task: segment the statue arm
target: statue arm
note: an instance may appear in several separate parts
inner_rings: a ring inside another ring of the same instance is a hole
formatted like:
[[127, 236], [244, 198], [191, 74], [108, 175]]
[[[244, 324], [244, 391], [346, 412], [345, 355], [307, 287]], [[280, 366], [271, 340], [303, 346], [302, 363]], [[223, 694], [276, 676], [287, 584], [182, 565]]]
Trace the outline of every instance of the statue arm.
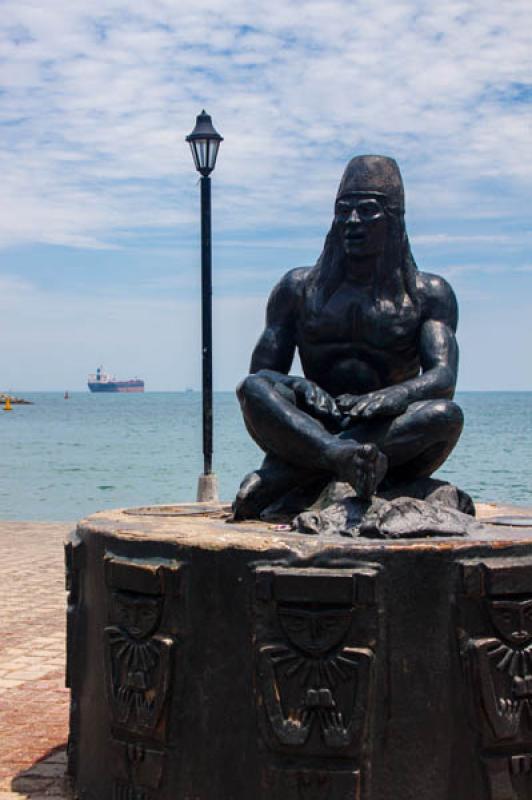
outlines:
[[420, 359], [422, 371], [420, 375], [401, 384], [408, 390], [408, 402], [429, 399], [450, 399], [454, 396], [458, 367], [458, 347], [455, 336], [458, 314], [456, 299], [453, 291], [447, 282], [439, 276], [425, 274], [421, 276], [423, 283], [421, 289], [423, 316], [419, 340]]
[[275, 672], [275, 661], [279, 654], [286, 655], [287, 650], [276, 645], [267, 645], [259, 650], [258, 673], [261, 682], [262, 696], [265, 710], [276, 737], [282, 744], [291, 745], [303, 745], [309, 736], [312, 723], [312, 719], [307, 709], [303, 707], [293, 711], [289, 717], [285, 717], [282, 705], [280, 693]]
[[323, 422], [337, 427], [343, 416], [336, 406], [335, 399], [313, 381], [301, 376], [288, 374], [293, 362], [296, 346], [296, 326], [297, 312], [308, 268], [300, 268], [288, 272], [272, 292], [268, 302], [266, 316], [266, 326], [252, 354], [250, 372], [265, 380], [283, 393], [283, 386], [289, 391], [292, 402], [297, 402], [298, 406]]
[[519, 731], [522, 710], [523, 704], [513, 698], [510, 687], [506, 686], [506, 691], [496, 691], [493, 676], [497, 674], [496, 667], [491, 663], [490, 654], [494, 652], [500, 643], [494, 639], [480, 639], [472, 644], [478, 661], [478, 665], [480, 684], [480, 695], [483, 707], [496, 739], [505, 739], [514, 738]]
[[253, 352], [251, 361], [250, 372], [255, 373], [262, 370], [266, 370], [286, 376], [291, 368], [295, 351], [295, 319], [297, 296], [298, 289], [301, 282], [298, 274], [302, 270], [293, 270], [283, 277], [271, 293], [267, 306], [265, 328], [258, 341]]
[[455, 391], [458, 363], [458, 348], [453, 331], [444, 323], [440, 321], [430, 320], [423, 324], [420, 340], [422, 375], [405, 383], [409, 391], [409, 402], [426, 399], [452, 399]]

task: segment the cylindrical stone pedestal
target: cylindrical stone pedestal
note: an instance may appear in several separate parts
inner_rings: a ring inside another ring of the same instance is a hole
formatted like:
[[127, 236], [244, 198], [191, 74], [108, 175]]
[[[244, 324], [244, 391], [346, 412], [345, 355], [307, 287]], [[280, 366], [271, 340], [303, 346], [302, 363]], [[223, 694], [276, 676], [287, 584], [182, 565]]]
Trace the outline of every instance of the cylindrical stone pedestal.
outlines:
[[85, 800], [402, 800], [524, 800], [532, 796], [532, 528], [490, 527], [478, 538], [381, 541], [307, 536], [262, 523], [227, 524], [220, 510], [196, 506], [101, 512], [82, 522], [67, 545], [68, 611], [68, 682], [72, 690], [69, 767], [78, 795]]

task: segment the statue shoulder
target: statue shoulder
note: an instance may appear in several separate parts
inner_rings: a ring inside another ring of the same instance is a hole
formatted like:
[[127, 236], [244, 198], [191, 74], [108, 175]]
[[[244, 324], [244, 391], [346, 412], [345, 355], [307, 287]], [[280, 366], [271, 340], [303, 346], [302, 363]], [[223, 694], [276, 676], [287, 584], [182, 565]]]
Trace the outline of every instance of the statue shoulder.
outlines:
[[416, 276], [416, 282], [422, 317], [426, 320], [434, 320], [443, 322], [450, 326], [452, 330], [456, 330], [458, 318], [458, 308], [455, 294], [449, 283], [441, 276], [426, 272], [418, 272]]
[[268, 305], [269, 310], [288, 310], [294, 308], [303, 295], [308, 275], [311, 269], [310, 267], [302, 267], [293, 269], [287, 272], [275, 286], [272, 291], [269, 298]]
[[283, 290], [296, 294], [301, 294], [303, 291], [312, 268], [310, 267], [299, 267], [290, 270], [283, 276], [275, 288], [283, 288]]

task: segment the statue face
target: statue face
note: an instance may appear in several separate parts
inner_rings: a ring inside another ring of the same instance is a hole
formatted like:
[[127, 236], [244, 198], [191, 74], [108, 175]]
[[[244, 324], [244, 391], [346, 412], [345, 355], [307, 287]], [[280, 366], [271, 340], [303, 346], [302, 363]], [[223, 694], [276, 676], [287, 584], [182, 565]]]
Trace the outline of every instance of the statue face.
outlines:
[[119, 626], [124, 628], [132, 638], [141, 639], [150, 635], [158, 626], [162, 605], [162, 599], [147, 595], [138, 595], [124, 591], [118, 591], [113, 594], [115, 619]]
[[322, 655], [340, 644], [347, 633], [351, 622], [351, 609], [341, 609], [319, 610], [288, 607], [279, 607], [279, 616], [282, 627], [290, 643], [308, 655]]
[[514, 645], [522, 645], [527, 643], [532, 640], [532, 599], [524, 600], [494, 600], [489, 603], [490, 616], [493, 624], [502, 637]]
[[382, 200], [371, 193], [344, 194], [336, 201], [335, 210], [335, 223], [341, 239], [345, 254], [353, 258], [379, 255], [384, 251], [388, 230], [388, 220], [383, 207]]

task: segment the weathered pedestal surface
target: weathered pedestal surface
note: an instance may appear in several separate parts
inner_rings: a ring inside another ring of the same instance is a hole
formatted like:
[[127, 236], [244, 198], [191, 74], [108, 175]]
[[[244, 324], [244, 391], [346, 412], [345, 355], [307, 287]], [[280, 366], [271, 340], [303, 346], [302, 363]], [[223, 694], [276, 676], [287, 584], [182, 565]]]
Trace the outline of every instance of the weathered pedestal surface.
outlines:
[[68, 683], [71, 688], [70, 770], [79, 796], [88, 800], [453, 800], [524, 800], [532, 796], [532, 528], [491, 526], [479, 538], [375, 542], [370, 540], [305, 536], [259, 523], [228, 525], [219, 511], [194, 515], [192, 505], [185, 516], [173, 507], [99, 513], [80, 523], [67, 546], [68, 606]]

